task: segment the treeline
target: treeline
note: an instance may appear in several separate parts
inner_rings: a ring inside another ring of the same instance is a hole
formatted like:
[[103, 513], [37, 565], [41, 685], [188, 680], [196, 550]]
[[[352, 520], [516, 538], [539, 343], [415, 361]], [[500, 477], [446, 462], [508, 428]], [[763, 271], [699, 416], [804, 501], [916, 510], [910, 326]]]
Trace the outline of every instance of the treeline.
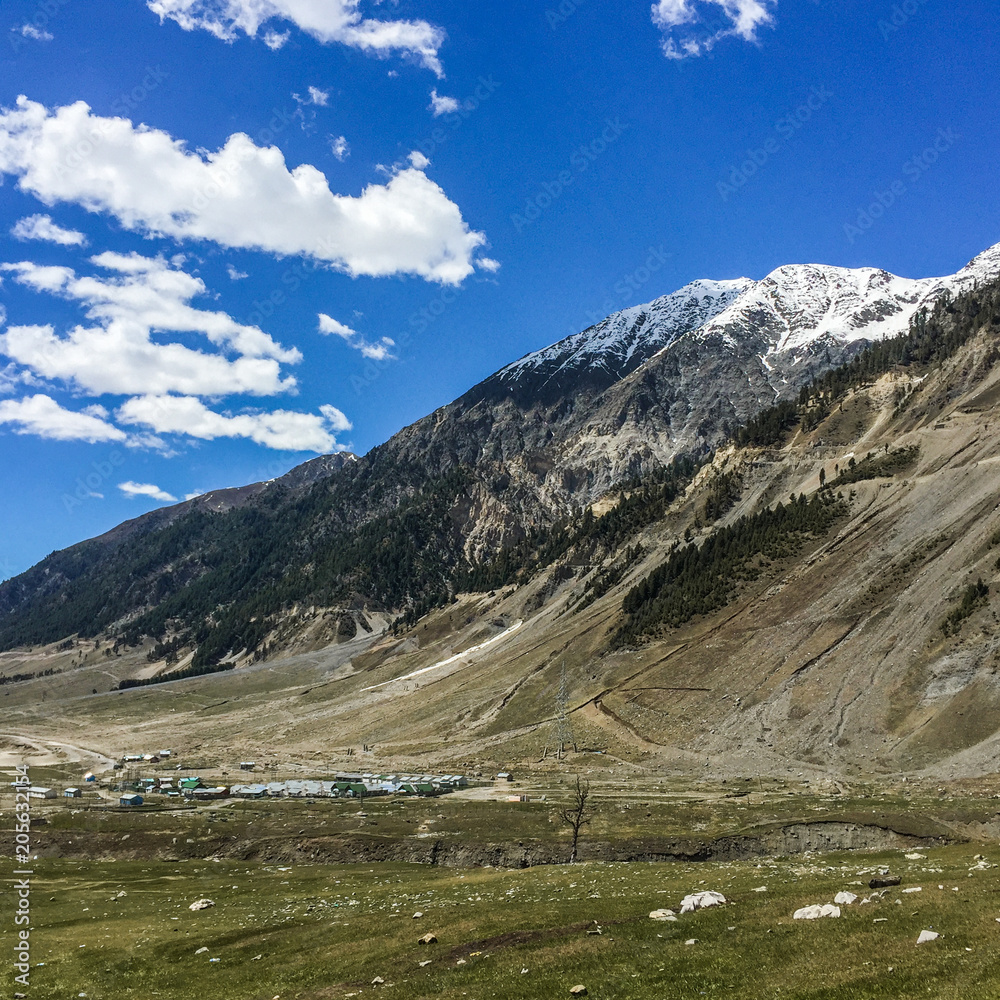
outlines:
[[217, 665], [190, 666], [179, 671], [144, 679], [126, 679], [119, 682], [116, 690], [126, 690], [135, 688], [151, 686], [171, 681], [197, 677], [232, 670], [235, 665], [231, 663]]
[[[468, 468], [457, 467], [400, 502], [397, 507], [357, 528], [333, 531], [325, 537], [310, 531], [303, 546], [299, 532], [291, 536], [279, 526], [273, 548], [253, 566], [248, 558], [230, 567], [227, 578], [216, 576], [206, 583], [213, 595], [230, 595], [229, 604], [203, 618], [194, 635], [197, 645], [192, 667], [212, 666], [233, 652], [255, 653], [274, 627], [279, 616], [298, 603], [325, 606], [350, 603], [355, 594], [385, 608], [405, 607], [411, 619], [447, 602], [453, 594], [452, 578], [462, 567], [461, 547], [450, 514], [472, 480]], [[156, 610], [157, 616], [177, 617], [177, 609], [169, 602]], [[190, 620], [191, 610], [181, 610], [180, 616]], [[141, 618], [134, 627], [148, 627]]]
[[[152, 638], [155, 658], [175, 656], [183, 645], [195, 645], [192, 670], [217, 665], [229, 652], [256, 650], [283, 613], [296, 604], [347, 604], [361, 598], [388, 608], [435, 604], [450, 597], [453, 577], [464, 567], [459, 536], [450, 515], [473, 477], [461, 465], [434, 479], [415, 466], [379, 460], [353, 475], [340, 474], [298, 493], [278, 486], [223, 516], [195, 509], [167, 525], [141, 530], [124, 539], [97, 539], [56, 554], [4, 588], [5, 613], [0, 618], [0, 648], [40, 644], [71, 633], [90, 638], [114, 630], [117, 645], [133, 647]], [[356, 512], [374, 510], [377, 515], [358, 525]]]
[[881, 454], [871, 452], [859, 463], [852, 456], [847, 467], [839, 472], [835, 479], [826, 485], [835, 488], [861, 481], [884, 477], [890, 477], [914, 465], [919, 457], [920, 449], [917, 445], [890, 451], [886, 445], [886, 451]]
[[53, 668], [49, 668], [43, 671], [24, 673], [17, 673], [9, 675], [0, 676], [0, 686], [31, 680], [41, 677], [48, 677], [62, 672], [62, 669]]
[[[524, 582], [553, 564], [613, 564], [597, 575], [588, 593], [607, 585], [621, 567], [620, 553], [633, 543], [638, 532], [661, 519], [711, 456], [681, 457], [651, 475], [625, 483], [616, 505], [601, 517], [581, 509], [551, 525], [527, 527], [522, 538], [486, 560], [470, 565], [459, 525], [477, 490], [489, 487], [481, 471], [458, 464], [434, 473], [424, 461], [403, 461], [385, 445], [330, 478], [300, 491], [278, 483], [225, 516], [194, 509], [169, 524], [154, 520], [123, 537], [115, 533], [54, 554], [23, 576], [0, 586], [0, 649], [41, 644], [75, 634], [87, 639], [111, 630], [120, 644], [132, 646], [152, 640], [156, 657], [174, 657], [185, 647], [195, 648], [190, 670], [210, 670], [236, 651], [255, 656], [285, 615], [298, 606], [349, 606], [365, 602], [400, 613], [407, 626], [460, 591], [489, 591]], [[984, 323], [998, 323], [1000, 295], [995, 285], [940, 302], [930, 314], [920, 313], [905, 336], [869, 346], [849, 363], [814, 380], [794, 402], [781, 403], [750, 420], [734, 437], [735, 443], [769, 447], [798, 423], [811, 426], [847, 392], [898, 365], [926, 364], [949, 357]], [[637, 635], [650, 622], [665, 622], [718, 605], [725, 585], [690, 567], [682, 578], [690, 587], [671, 584], [630, 609], [625, 634]], [[737, 500], [743, 483], [732, 471], [712, 482], [699, 517], [712, 524]], [[709, 551], [719, 566], [744, 565]], [[659, 612], [646, 614], [662, 598]]]
[[846, 510], [846, 506], [830, 490], [823, 490], [809, 499], [802, 495], [753, 515], [741, 517], [733, 524], [716, 530], [700, 546], [693, 543], [676, 547], [668, 559], [627, 593], [622, 604], [625, 619], [610, 641], [611, 649], [627, 646], [665, 626], [675, 628], [697, 616], [708, 614], [727, 606], [742, 582], [754, 580], [769, 562], [797, 554], [807, 540], [822, 537]]
[[602, 597], [618, 584], [632, 565], [643, 555], [645, 550], [640, 544], [627, 546], [622, 558], [603, 569], [599, 572], [586, 583], [581, 600], [573, 608], [574, 613], [581, 611]]

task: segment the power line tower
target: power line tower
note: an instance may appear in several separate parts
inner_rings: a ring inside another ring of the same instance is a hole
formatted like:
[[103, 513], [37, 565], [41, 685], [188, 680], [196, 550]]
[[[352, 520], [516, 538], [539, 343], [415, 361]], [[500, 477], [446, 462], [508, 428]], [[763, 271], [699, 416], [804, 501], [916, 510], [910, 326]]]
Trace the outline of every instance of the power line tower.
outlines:
[[562, 663], [559, 689], [557, 699], [557, 725], [556, 740], [558, 748], [558, 759], [562, 759], [567, 745], [571, 745], [576, 752], [577, 747], [568, 711], [569, 694], [568, 681], [565, 658]]

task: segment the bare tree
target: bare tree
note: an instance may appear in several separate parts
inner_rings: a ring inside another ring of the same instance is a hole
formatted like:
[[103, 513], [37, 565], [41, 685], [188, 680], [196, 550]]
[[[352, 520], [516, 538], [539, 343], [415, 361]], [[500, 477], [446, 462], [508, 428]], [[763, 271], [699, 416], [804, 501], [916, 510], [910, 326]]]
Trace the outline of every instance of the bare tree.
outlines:
[[577, 775], [575, 790], [570, 805], [560, 810], [559, 816], [563, 823], [569, 826], [572, 832], [572, 847], [570, 859], [570, 863], [574, 863], [577, 858], [579, 837], [583, 826], [590, 822], [593, 806], [590, 801], [590, 786], [588, 781], [582, 781]]

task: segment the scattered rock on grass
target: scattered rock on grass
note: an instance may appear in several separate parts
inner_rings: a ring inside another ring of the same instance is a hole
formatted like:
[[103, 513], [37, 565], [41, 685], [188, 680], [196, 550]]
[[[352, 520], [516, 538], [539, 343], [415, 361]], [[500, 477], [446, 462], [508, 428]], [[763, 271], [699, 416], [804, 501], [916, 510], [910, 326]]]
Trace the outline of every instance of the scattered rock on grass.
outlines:
[[214, 907], [216, 905], [214, 901], [207, 898], [203, 898], [196, 901], [189, 905], [189, 910], [194, 911], [199, 911]]
[[197, 955], [208, 952], [209, 950], [208, 946], [203, 946], [196, 950], [195, 955]]
[[917, 944], [926, 943], [938, 939], [941, 935], [937, 932], [926, 930], [922, 930], [919, 935], [917, 940]]
[[859, 896], [848, 891], [842, 891], [837, 893], [834, 899], [834, 903], [840, 905], [850, 905], [856, 902]]
[[579, 984], [571, 988], [569, 992], [573, 996], [586, 996], [588, 993], [586, 986]]
[[649, 918], [653, 920], [662, 921], [676, 921], [677, 918], [673, 910], [669, 909], [657, 909], [649, 913]]
[[681, 915], [700, 909], [725, 904], [727, 899], [720, 893], [712, 891], [704, 891], [688, 895], [683, 898], [681, 906]]
[[428, 933], [418, 939], [418, 944], [425, 945], [435, 944], [438, 940], [436, 936], [432, 933]]
[[839, 906], [828, 904], [821, 905], [812, 905], [801, 908], [795, 911], [792, 918], [797, 920], [804, 919], [809, 920], [822, 918], [826, 917], [837, 918], [841, 917], [841, 911]]

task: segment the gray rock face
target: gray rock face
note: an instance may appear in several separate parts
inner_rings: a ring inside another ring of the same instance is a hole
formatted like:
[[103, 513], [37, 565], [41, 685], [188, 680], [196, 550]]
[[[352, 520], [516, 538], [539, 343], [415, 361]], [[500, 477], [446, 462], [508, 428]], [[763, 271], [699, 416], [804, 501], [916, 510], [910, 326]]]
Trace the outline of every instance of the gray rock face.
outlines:
[[954, 276], [908, 280], [874, 268], [848, 269], [819, 265], [790, 265], [779, 268], [762, 280], [698, 281], [646, 305], [623, 310], [591, 328], [507, 366], [452, 403], [400, 432], [383, 448], [392, 461], [421, 464], [436, 476], [459, 463], [475, 467], [481, 479], [465, 525], [469, 554], [487, 549], [522, 524], [558, 515], [595, 500], [626, 478], [650, 471], [682, 453], [704, 452], [718, 445], [736, 425], [778, 401], [795, 397], [814, 377], [845, 362], [871, 342], [906, 332], [913, 317], [947, 292], [958, 292], [1000, 275], [1000, 246], [987, 250]]

